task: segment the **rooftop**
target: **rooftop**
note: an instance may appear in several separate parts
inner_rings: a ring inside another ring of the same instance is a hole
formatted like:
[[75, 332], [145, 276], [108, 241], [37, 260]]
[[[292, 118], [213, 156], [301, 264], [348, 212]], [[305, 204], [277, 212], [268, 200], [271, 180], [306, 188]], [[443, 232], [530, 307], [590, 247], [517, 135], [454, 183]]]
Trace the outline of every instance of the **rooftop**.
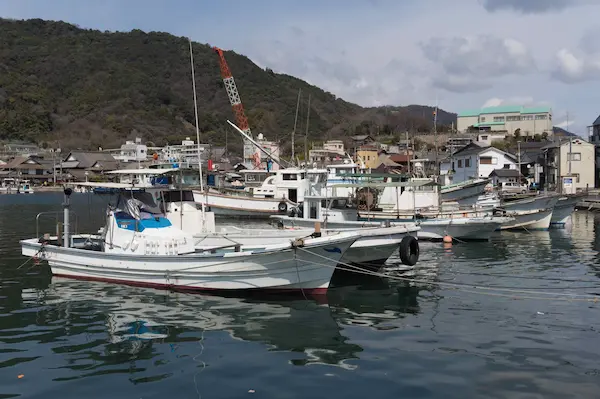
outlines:
[[519, 171], [515, 169], [494, 169], [490, 174], [490, 176], [505, 177], [507, 178], [512, 177], [519, 177]]
[[497, 106], [495, 107], [485, 107], [480, 109], [463, 111], [458, 113], [458, 117], [474, 117], [485, 114], [500, 114], [513, 113], [528, 114], [551, 113], [551, 107], [534, 107], [512, 106]]

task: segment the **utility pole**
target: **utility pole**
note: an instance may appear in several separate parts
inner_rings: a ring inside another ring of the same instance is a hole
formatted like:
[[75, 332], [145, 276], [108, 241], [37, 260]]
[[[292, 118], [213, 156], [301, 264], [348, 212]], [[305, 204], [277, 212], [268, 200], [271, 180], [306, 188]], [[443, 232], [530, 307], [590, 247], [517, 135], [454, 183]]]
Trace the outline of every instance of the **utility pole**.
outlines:
[[[572, 138], [573, 137], [569, 136], [569, 142], [568, 169], [568, 175], [571, 176], [572, 170]], [[567, 110], [566, 119], [566, 125], [567, 131], [568, 133], [569, 125], [569, 114]]]
[[434, 129], [435, 151], [435, 163], [436, 161], [435, 170], [438, 177], [440, 173], [440, 168], [438, 156], [438, 145], [437, 124], [437, 120], [438, 104], [438, 100], [436, 95], [436, 104], [434, 114]]

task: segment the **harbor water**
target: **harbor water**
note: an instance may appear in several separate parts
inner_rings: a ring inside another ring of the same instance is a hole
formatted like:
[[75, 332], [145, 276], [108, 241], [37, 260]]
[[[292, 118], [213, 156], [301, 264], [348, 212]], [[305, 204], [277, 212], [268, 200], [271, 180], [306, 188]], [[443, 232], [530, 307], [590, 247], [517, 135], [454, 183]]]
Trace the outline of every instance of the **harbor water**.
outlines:
[[[230, 398], [249, 397], [272, 398], [536, 398], [587, 398], [600, 397], [600, 304], [594, 300], [600, 293], [600, 215], [579, 211], [565, 230], [496, 233], [490, 242], [444, 244], [421, 243], [421, 261], [413, 268], [403, 267], [395, 256], [385, 267], [390, 278], [365, 275], [335, 275], [335, 286], [322, 299], [235, 297], [179, 293], [111, 284], [52, 278], [47, 264], [38, 264], [20, 255], [19, 239], [55, 232], [55, 215], [42, 215], [36, 232], [36, 216], [39, 212], [60, 211], [61, 193], [38, 193], [31, 195], [0, 195], [0, 398]], [[107, 197], [75, 193], [72, 198], [78, 232], [94, 232], [102, 225]]]

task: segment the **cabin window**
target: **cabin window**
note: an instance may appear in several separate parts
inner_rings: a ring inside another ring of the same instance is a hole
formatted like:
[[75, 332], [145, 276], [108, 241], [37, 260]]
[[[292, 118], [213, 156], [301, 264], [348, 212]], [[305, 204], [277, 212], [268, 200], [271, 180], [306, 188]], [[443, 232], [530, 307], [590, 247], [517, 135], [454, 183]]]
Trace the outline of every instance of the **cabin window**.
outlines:
[[503, 167], [505, 169], [510, 169], [510, 164], [504, 164]]
[[462, 168], [462, 160], [458, 160], [458, 168]]
[[289, 181], [298, 180], [296, 174], [283, 174], [283, 177], [282, 177], [284, 181]]
[[466, 168], [471, 166], [470, 162], [470, 158], [466, 158], [468, 159], [465, 159], [465, 166]]
[[581, 153], [568, 153], [567, 156], [567, 160], [570, 161], [581, 161]]

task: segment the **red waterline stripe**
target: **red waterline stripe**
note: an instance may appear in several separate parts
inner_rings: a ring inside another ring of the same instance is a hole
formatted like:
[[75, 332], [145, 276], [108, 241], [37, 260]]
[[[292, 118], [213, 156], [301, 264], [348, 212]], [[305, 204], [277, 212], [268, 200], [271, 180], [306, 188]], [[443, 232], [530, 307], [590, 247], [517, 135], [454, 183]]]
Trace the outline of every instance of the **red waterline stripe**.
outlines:
[[225, 293], [240, 292], [257, 293], [261, 292], [273, 294], [277, 293], [286, 294], [303, 294], [313, 296], [326, 295], [328, 288], [261, 288], [239, 289], [233, 289], [201, 288], [178, 285], [172, 285], [153, 283], [139, 282], [127, 280], [113, 279], [84, 276], [76, 276], [60, 274], [52, 274], [55, 276], [64, 278], [88, 281], [94, 281], [127, 285], [132, 286], [186, 292], [209, 292], [216, 293], [220, 292]]

